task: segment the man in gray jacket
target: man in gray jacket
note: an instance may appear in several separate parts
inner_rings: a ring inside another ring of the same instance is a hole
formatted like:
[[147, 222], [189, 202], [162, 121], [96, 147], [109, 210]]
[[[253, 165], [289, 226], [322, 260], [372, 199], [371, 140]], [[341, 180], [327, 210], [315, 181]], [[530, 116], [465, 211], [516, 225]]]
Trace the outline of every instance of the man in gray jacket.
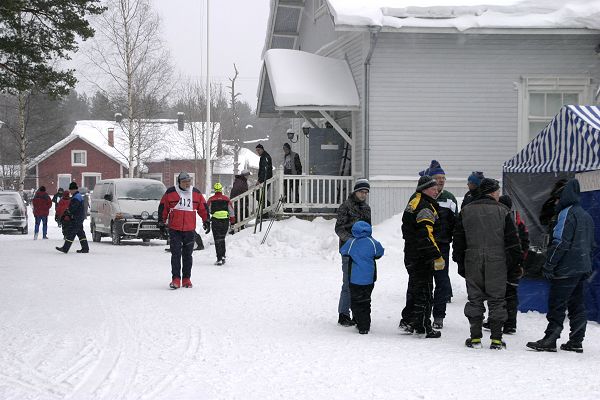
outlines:
[[455, 229], [453, 259], [457, 262], [459, 274], [466, 279], [468, 299], [464, 312], [470, 323], [470, 336], [464, 344], [468, 347], [481, 347], [483, 317], [486, 310], [484, 304], [486, 300], [489, 308], [489, 321], [491, 333], [491, 349], [501, 349], [506, 346], [502, 339], [502, 327], [507, 318], [505, 297], [506, 283], [509, 275], [520, 273], [518, 269], [521, 253], [517, 231], [509, 209], [498, 202], [500, 195], [499, 182], [493, 179], [483, 178], [473, 200], [461, 210]]

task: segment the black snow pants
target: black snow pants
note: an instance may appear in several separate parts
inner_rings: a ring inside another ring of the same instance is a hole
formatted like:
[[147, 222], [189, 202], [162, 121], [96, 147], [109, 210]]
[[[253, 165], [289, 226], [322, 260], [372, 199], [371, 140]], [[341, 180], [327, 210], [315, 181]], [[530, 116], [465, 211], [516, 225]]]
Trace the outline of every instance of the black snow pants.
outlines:
[[363, 285], [359, 285], [350, 283], [351, 306], [352, 314], [359, 330], [369, 330], [371, 322], [371, 295], [375, 284]]
[[73, 221], [69, 222], [68, 230], [63, 247], [67, 253], [68, 249], [69, 250], [76, 236], [79, 238], [80, 245], [83, 251], [89, 251], [89, 247], [84, 229], [83, 228], [83, 223], [78, 221]]
[[211, 218], [211, 227], [215, 244], [217, 260], [223, 259], [226, 255], [226, 249], [225, 238], [228, 232], [229, 228], [229, 219], [221, 219]]
[[409, 291], [411, 292], [412, 304], [412, 325], [417, 333], [424, 333], [432, 331], [431, 318], [433, 303], [433, 277], [434, 271], [432, 262], [427, 262], [416, 264], [411, 266], [410, 270], [409, 285]]
[[172, 278], [190, 278], [193, 261], [193, 256], [192, 256], [195, 240], [195, 230], [187, 231], [181, 231], [170, 229], [169, 232], [171, 256]]

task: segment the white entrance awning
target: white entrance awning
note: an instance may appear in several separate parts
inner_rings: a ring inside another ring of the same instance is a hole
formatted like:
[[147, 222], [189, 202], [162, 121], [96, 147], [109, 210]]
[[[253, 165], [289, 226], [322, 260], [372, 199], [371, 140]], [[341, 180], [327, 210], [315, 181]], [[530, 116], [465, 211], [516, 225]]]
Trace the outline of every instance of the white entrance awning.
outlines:
[[301, 112], [307, 115], [321, 116], [321, 112], [340, 111], [355, 111], [359, 109], [360, 103], [356, 85], [348, 64], [343, 60], [320, 56], [302, 51], [285, 49], [270, 49], [265, 54], [259, 90], [259, 97], [258, 110], [259, 117], [295, 117]]

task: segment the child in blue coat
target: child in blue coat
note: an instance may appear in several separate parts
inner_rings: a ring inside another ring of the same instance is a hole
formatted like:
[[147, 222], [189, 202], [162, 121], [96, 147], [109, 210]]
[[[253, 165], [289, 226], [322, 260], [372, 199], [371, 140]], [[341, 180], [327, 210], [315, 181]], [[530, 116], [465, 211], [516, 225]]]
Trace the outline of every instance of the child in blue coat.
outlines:
[[352, 227], [352, 238], [345, 243], [340, 250], [342, 257], [348, 257], [349, 282], [351, 298], [351, 309], [360, 334], [368, 334], [370, 327], [371, 319], [370, 315], [371, 309], [371, 295], [376, 277], [376, 264], [375, 260], [383, 256], [385, 250], [380, 243], [371, 237], [372, 231], [371, 225], [363, 221], [358, 221]]

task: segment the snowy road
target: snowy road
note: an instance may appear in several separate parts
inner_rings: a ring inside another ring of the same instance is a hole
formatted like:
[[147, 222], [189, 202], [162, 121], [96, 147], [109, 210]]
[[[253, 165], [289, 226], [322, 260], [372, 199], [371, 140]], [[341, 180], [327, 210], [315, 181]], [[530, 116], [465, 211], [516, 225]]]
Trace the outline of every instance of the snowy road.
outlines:
[[452, 274], [455, 298], [449, 308], [441, 340], [427, 340], [399, 334], [396, 328], [404, 300], [406, 276], [402, 263], [400, 219], [396, 217], [374, 228], [374, 236], [386, 246], [386, 256], [378, 263], [379, 277], [373, 295], [373, 323], [370, 335], [358, 335], [354, 329], [337, 326], [337, 303], [341, 276], [332, 221], [305, 222], [294, 219], [275, 224], [267, 245], [258, 246], [262, 236], [252, 235], [249, 229], [228, 238], [228, 264], [222, 267], [214, 266], [214, 246], [194, 254], [193, 289], [168, 290], [170, 254], [163, 252], [164, 242], [154, 240], [149, 247], [135, 240], [117, 248], [104, 239], [102, 243], [91, 243], [91, 255], [58, 253], [53, 247], [61, 244], [58, 230], [51, 221], [50, 240], [32, 241], [32, 235], [0, 234], [0, 344], [0, 399], [272, 399], [505, 399], [596, 399], [600, 390], [597, 372], [600, 365], [600, 325], [590, 322], [583, 355], [567, 353], [541, 354], [525, 350], [525, 342], [541, 338], [545, 324], [545, 316], [535, 313], [519, 314], [519, 334], [507, 337], [508, 351], [468, 350], [463, 345], [469, 326], [461, 312], [467, 295], [453, 265]]

